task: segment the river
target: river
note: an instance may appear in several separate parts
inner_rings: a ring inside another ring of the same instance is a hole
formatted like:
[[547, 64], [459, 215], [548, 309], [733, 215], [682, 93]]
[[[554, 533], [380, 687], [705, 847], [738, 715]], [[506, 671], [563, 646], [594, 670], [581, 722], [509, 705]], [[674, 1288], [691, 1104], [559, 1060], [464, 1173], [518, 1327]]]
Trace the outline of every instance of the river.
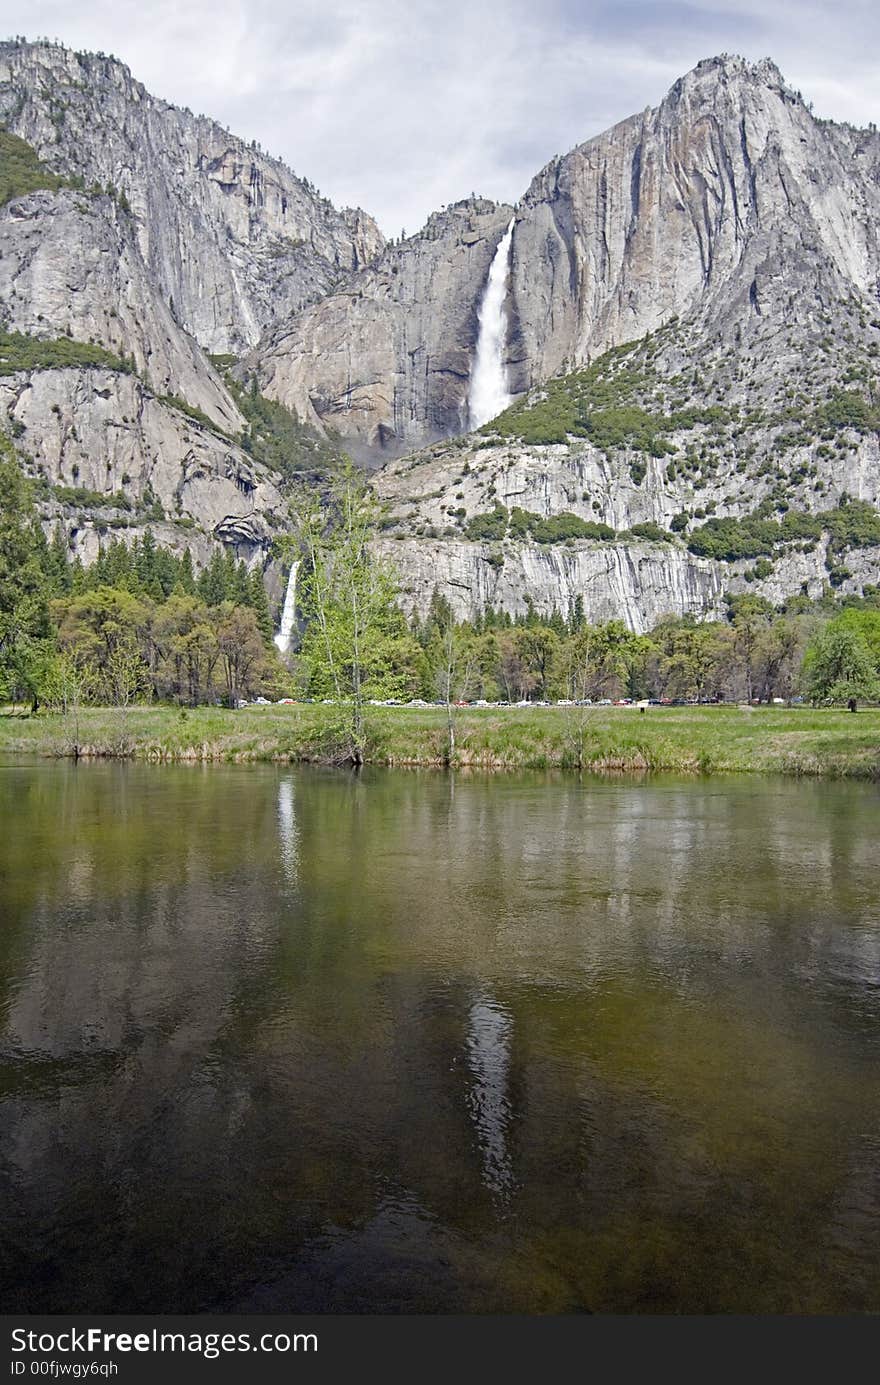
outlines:
[[223, 767], [18, 762], [0, 766], [0, 1270], [5, 1311], [811, 1312], [880, 1311], [880, 792], [873, 786], [750, 778], [615, 780]]

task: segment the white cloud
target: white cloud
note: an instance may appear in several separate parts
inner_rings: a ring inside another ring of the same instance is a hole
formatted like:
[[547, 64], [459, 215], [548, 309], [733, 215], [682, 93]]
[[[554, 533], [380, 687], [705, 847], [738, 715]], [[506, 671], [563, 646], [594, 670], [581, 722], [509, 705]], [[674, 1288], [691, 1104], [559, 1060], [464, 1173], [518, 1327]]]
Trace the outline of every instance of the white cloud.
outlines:
[[337, 202], [366, 206], [390, 234], [416, 229], [432, 209], [474, 191], [512, 202], [547, 159], [660, 98], [674, 79], [705, 55], [734, 50], [753, 58], [770, 55], [821, 114], [863, 123], [880, 119], [879, 21], [875, 4], [845, 0], [834, 7], [812, 0], [697, 0], [690, 3], [650, 0], [545, 0], [541, 8], [525, 0], [263, 0], [161, 0], [146, 8], [140, 0], [98, 0], [74, 10], [67, 0], [0, 0], [0, 32], [57, 37], [71, 46], [113, 52], [157, 95], [211, 115], [286, 160]]

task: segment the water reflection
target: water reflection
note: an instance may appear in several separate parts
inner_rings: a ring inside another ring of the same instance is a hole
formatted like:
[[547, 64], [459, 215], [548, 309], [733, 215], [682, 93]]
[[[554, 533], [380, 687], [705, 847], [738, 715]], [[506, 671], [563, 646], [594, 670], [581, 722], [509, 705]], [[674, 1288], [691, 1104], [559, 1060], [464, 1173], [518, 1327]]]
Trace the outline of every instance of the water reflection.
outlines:
[[14, 1312], [316, 1308], [469, 1311], [876, 1310], [880, 1305], [878, 914], [877, 791], [860, 786], [741, 781], [626, 783], [459, 778], [419, 775], [343, 775], [235, 768], [21, 765], [0, 769], [0, 1265], [4, 1305]]
[[278, 825], [280, 854], [283, 872], [289, 886], [295, 885], [297, 872], [297, 831], [295, 813], [294, 784], [292, 777], [280, 780], [278, 786]]
[[507, 1137], [507, 1128], [512, 1113], [508, 1093], [512, 1023], [509, 1014], [490, 998], [482, 997], [470, 1007], [467, 1045], [468, 1060], [473, 1076], [468, 1102], [478, 1135], [484, 1166], [484, 1178], [488, 1187], [503, 1197], [513, 1184], [513, 1172]]

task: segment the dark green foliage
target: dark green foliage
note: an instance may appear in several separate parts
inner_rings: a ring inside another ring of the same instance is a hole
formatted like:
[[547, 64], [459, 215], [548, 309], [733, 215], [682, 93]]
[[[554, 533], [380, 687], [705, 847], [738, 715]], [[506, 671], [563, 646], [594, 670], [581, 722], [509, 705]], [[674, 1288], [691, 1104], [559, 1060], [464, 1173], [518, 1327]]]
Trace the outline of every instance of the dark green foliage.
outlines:
[[641, 538], [657, 542], [670, 542], [670, 534], [652, 520], [633, 525], [629, 532], [634, 538]]
[[584, 520], [575, 514], [565, 512], [543, 519], [535, 516], [531, 526], [531, 536], [537, 543], [550, 544], [564, 542], [571, 539], [593, 539], [611, 542], [615, 537], [615, 531], [606, 524]]
[[629, 468], [632, 481], [636, 485], [641, 485], [647, 472], [647, 464], [641, 461], [632, 461]]
[[712, 518], [691, 533], [688, 542], [689, 549], [696, 554], [728, 561], [762, 556], [769, 557], [782, 546], [805, 540], [817, 540], [825, 531], [830, 535], [832, 549], [837, 552], [880, 544], [880, 515], [866, 502], [850, 500], [842, 503], [835, 509], [814, 514], [789, 509], [781, 520], [771, 519], [760, 511], [742, 518]]
[[63, 529], [58, 525], [51, 544], [46, 547], [41, 563], [50, 596], [63, 596], [68, 593], [82, 593], [109, 588], [161, 604], [176, 594], [200, 597], [207, 607], [216, 608], [226, 603], [250, 608], [254, 612], [260, 632], [267, 645], [271, 644], [273, 627], [262, 573], [257, 569], [249, 572], [243, 562], [237, 562], [232, 551], [216, 549], [208, 566], [196, 580], [189, 548], [179, 557], [157, 542], [150, 527], [129, 545], [118, 539], [101, 548], [95, 561], [87, 568], [69, 563], [69, 552]]
[[[717, 426], [733, 418], [731, 412], [717, 405], [670, 411], [645, 407], [657, 381], [648, 362], [649, 353], [645, 342], [625, 344], [608, 352], [587, 369], [548, 381], [539, 393], [519, 401], [481, 430], [539, 445], [564, 443], [571, 437], [585, 437], [605, 453], [624, 448], [658, 457], [676, 452], [666, 435], [678, 431], [688, 431], [699, 425]], [[633, 462], [633, 480], [640, 485], [646, 470], [644, 463]]]
[[191, 420], [217, 434], [225, 436], [222, 429], [201, 410], [189, 404], [181, 397], [171, 394], [157, 396], [162, 403], [185, 414]]
[[503, 539], [506, 533], [508, 524], [508, 512], [505, 506], [499, 504], [490, 512], [479, 513], [471, 517], [466, 527], [466, 532], [469, 539], [488, 541]]
[[86, 487], [56, 485], [51, 488], [53, 496], [62, 504], [77, 507], [81, 509], [90, 509], [104, 507], [132, 511], [132, 501], [122, 492], [110, 493], [97, 491]]
[[830, 534], [834, 548], [841, 551], [853, 548], [869, 547], [880, 544], [880, 514], [867, 502], [856, 500], [849, 500], [839, 506], [834, 510], [822, 514], [823, 526]]
[[207, 605], [214, 606], [232, 598], [237, 586], [235, 559], [231, 552], [215, 550], [207, 567], [203, 569], [197, 580], [196, 586], [198, 594]]
[[471, 517], [466, 530], [468, 537], [475, 540], [494, 541], [507, 537], [520, 540], [529, 540], [544, 544], [554, 544], [576, 539], [596, 539], [606, 541], [615, 539], [615, 531], [609, 526], [599, 522], [587, 521], [572, 513], [566, 512], [546, 518], [517, 507], [510, 512], [503, 505], [497, 504], [493, 511], [479, 513]]
[[117, 356], [100, 345], [75, 341], [67, 337], [45, 340], [19, 333], [0, 331], [0, 376], [8, 376], [20, 371], [73, 368], [89, 368], [104, 369], [122, 373], [135, 373], [134, 361]]
[[0, 699], [23, 692], [33, 696], [35, 666], [50, 633], [48, 614], [48, 586], [44, 569], [50, 561], [50, 551], [37, 521], [31, 488], [22, 473], [8, 439], [0, 435]]
[[772, 554], [783, 539], [782, 527], [777, 521], [754, 515], [739, 519], [733, 518], [713, 518], [693, 531], [688, 540], [689, 550], [698, 555], [729, 561]]
[[52, 192], [66, 186], [81, 187], [81, 180], [68, 180], [52, 172], [39, 158], [33, 147], [4, 128], [0, 128], [0, 205], [4, 205], [13, 199], [35, 191], [43, 190]]
[[274, 630], [266, 590], [261, 570], [255, 569], [247, 576], [244, 598], [244, 602], [254, 613], [260, 633], [267, 646], [271, 644]]
[[257, 460], [289, 479], [306, 474], [326, 471], [340, 460], [341, 453], [336, 447], [280, 404], [267, 398], [251, 389], [235, 393], [236, 401], [248, 422], [248, 427], [242, 438], [242, 446]]
[[754, 580], [762, 580], [772, 575], [774, 568], [772, 563], [767, 559], [762, 557], [757, 560], [752, 571]]
[[880, 409], [872, 405], [859, 392], [839, 389], [832, 392], [827, 403], [816, 412], [815, 421], [818, 426], [831, 429], [850, 428], [862, 433], [880, 428]]
[[94, 508], [113, 505], [113, 496], [84, 487], [72, 487], [61, 485], [57, 485], [52, 488], [52, 493], [61, 504], [85, 508]]

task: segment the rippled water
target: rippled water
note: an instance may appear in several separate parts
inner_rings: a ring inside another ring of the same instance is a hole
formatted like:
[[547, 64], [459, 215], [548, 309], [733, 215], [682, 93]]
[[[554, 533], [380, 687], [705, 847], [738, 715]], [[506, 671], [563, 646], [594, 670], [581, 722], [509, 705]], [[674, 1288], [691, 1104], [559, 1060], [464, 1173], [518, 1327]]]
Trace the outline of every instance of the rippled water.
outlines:
[[273, 771], [262, 768], [17, 765], [0, 767], [0, 1221], [3, 1304], [8, 1310], [813, 1311], [880, 1309], [880, 863], [880, 794], [867, 786], [744, 780], [618, 782]]

